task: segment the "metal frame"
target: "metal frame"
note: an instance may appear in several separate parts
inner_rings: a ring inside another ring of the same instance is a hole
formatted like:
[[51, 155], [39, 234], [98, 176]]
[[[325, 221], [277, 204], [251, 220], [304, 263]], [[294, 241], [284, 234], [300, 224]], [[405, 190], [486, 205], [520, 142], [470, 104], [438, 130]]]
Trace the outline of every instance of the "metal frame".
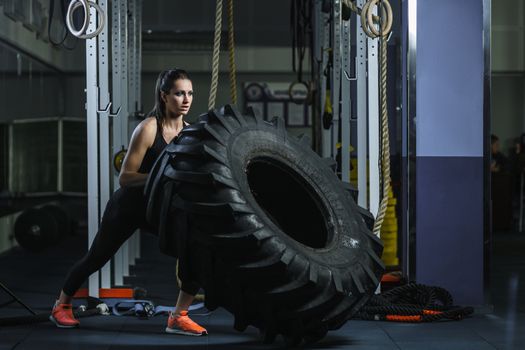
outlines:
[[[136, 85], [140, 84], [140, 70], [138, 61], [140, 45], [137, 44], [137, 38], [127, 33], [137, 34], [140, 29], [141, 20], [137, 18], [141, 1], [135, 0], [129, 3], [125, 0], [114, 0], [112, 8], [112, 44], [113, 48], [112, 97], [114, 102], [112, 107], [109, 93], [108, 30], [106, 26], [96, 38], [86, 40], [87, 116], [88, 142], [88, 221], [89, 245], [91, 245], [99, 226], [100, 209], [109, 201], [112, 181], [115, 191], [119, 186], [117, 173], [112, 176], [110, 153], [115, 154], [123, 148], [127, 148], [129, 139], [128, 120], [129, 111], [133, 109], [132, 105], [138, 106], [140, 90]], [[140, 244], [139, 237], [136, 233], [132, 238], [123, 244], [113, 259], [114, 269], [114, 285], [123, 285], [123, 277], [129, 275], [129, 268], [140, 255]], [[109, 261], [100, 271], [102, 288], [111, 288], [111, 264]], [[99, 288], [98, 272], [89, 277], [89, 295], [98, 296]], [[108, 0], [99, 0], [99, 3], [107, 17], [108, 9]], [[110, 149], [110, 116], [114, 117], [112, 121], [113, 133], [113, 143]], [[89, 24], [88, 32], [96, 30], [96, 19]], [[128, 4], [131, 17], [135, 19], [128, 23]], [[131, 79], [132, 87], [127, 86]], [[98, 18], [93, 14], [93, 19]]]
[[[374, 39], [367, 37], [367, 44], [368, 48], [367, 53], [368, 71], [367, 69], [368, 85], [368, 144], [369, 178], [369, 211], [376, 217], [379, 209], [380, 195], [380, 180], [379, 157], [380, 140], [379, 133], [380, 118], [379, 117], [379, 76], [378, 51], [379, 39]], [[377, 15], [377, 7], [373, 12]]]
[[[114, 116], [112, 125], [113, 133], [112, 154], [114, 155], [123, 148], [127, 148], [127, 128], [128, 113], [127, 102], [127, 63], [126, 59], [127, 47], [127, 1], [123, 0], [114, 0], [112, 7], [112, 58], [113, 62], [112, 79], [112, 104]], [[129, 270], [123, 256], [127, 256], [128, 244], [126, 241], [122, 247], [118, 250], [114, 257], [114, 284], [119, 286], [123, 284], [123, 276], [129, 274]], [[113, 177], [113, 191], [119, 188], [118, 174], [115, 173]]]
[[[373, 215], [377, 215], [380, 200], [379, 165], [379, 108], [378, 39], [372, 39], [367, 36], [362, 29], [359, 21], [355, 20], [355, 27], [351, 27], [352, 22], [348, 21], [343, 22], [341, 16], [341, 0], [333, 0], [332, 17], [330, 22], [330, 16], [321, 12], [321, 0], [315, 3], [316, 14], [315, 21], [316, 32], [314, 49], [319, 68], [319, 107], [322, 117], [326, 98], [326, 78], [324, 74], [328, 64], [329, 57], [327, 47], [330, 43], [328, 35], [331, 35], [333, 47], [333, 66], [331, 72], [331, 97], [333, 117], [332, 127], [328, 130], [322, 129], [321, 142], [321, 156], [335, 158], [337, 154], [337, 142], [341, 141], [341, 180], [349, 183], [350, 173], [350, 154], [352, 101], [350, 91], [351, 82], [355, 81], [357, 100], [357, 141], [358, 183], [358, 203], [361, 207], [369, 209]], [[356, 46], [355, 77], [351, 77], [350, 61], [352, 56], [351, 49], [351, 32], [355, 29], [356, 36]], [[366, 0], [357, 0], [357, 6], [363, 7]], [[341, 137], [339, 137], [339, 128], [341, 128]]]
[[[99, 169], [100, 189], [100, 210], [109, 201], [110, 195], [110, 158], [109, 153], [110, 149], [109, 120], [109, 107], [110, 103], [109, 88], [109, 70], [108, 63], [109, 51], [107, 46], [108, 30], [106, 25], [97, 37], [98, 53], [98, 67], [99, 111], [99, 157], [100, 165]], [[101, 272], [101, 288], [111, 288], [111, 261], [102, 266]], [[99, 5], [102, 9], [106, 17], [107, 16], [108, 4], [109, 0], [99, 0]]]
[[[136, 10], [136, 0], [128, 1], [128, 8], [129, 20], [127, 21], [128, 35], [127, 41], [128, 47], [127, 46], [128, 68], [128, 82], [127, 86], [128, 90], [128, 98], [127, 102], [128, 110], [128, 116], [133, 116], [135, 112], [136, 98], [136, 87], [137, 83], [136, 78], [136, 64], [137, 56], [135, 35], [136, 37], [136, 25], [137, 21]], [[128, 252], [127, 256], [128, 264], [132, 266], [135, 264], [135, 255], [138, 232], [138, 230], [129, 238], [127, 243], [128, 247]], [[128, 130], [134, 127], [134, 118], [132, 118], [131, 123], [128, 119]]]
[[[142, 0], [134, 0], [135, 2], [135, 34], [134, 36], [135, 42], [134, 48], [135, 52], [135, 71], [135, 83], [134, 101], [135, 99], [134, 107], [134, 111], [136, 115], [142, 110], [141, 97], [141, 61], [142, 57], [141, 52], [142, 48], [141, 44], [142, 36]], [[134, 241], [132, 253], [132, 258], [134, 263], [140, 256], [140, 232], [136, 232], [138, 233], [133, 236]]]
[[[367, 73], [367, 37], [360, 25], [360, 21], [356, 21], [356, 75], [357, 79], [356, 83], [357, 99], [357, 149], [358, 193], [358, 205], [364, 208], [368, 208], [368, 177], [367, 173], [368, 163], [367, 155], [368, 141], [368, 120], [367, 91], [367, 83], [366, 79]], [[366, 0], [357, 0], [358, 6], [362, 8]]]
[[351, 35], [350, 20], [343, 21], [342, 30], [342, 67], [340, 72], [341, 82], [341, 154], [341, 179], [345, 182], [350, 182], [350, 155], [351, 127], [350, 123], [351, 107], [350, 82], [351, 78], [351, 69], [350, 65], [351, 59]]
[[142, 95], [141, 91], [142, 83], [141, 75], [142, 69], [142, 4], [142, 0], [134, 0], [138, 2], [136, 8], [137, 28], [135, 38], [137, 42], [136, 46], [137, 56], [136, 67], [137, 65], [136, 72], [137, 80], [136, 89], [136, 95], [135, 93], [137, 103], [136, 104], [135, 110], [142, 113]]
[[[327, 79], [325, 73], [328, 66], [329, 54], [328, 50], [330, 43], [329, 41], [330, 35], [329, 29], [330, 25], [330, 15], [328, 14], [322, 13], [320, 20], [321, 24], [318, 30], [319, 31], [320, 47], [321, 51], [320, 56], [321, 61], [320, 74], [321, 74], [320, 81], [321, 86], [320, 89], [321, 92], [320, 97], [320, 107], [321, 111], [320, 115], [322, 120], [326, 101], [326, 95], [327, 91], [326, 86]], [[324, 128], [323, 124], [321, 119], [321, 151], [322, 157], [331, 157], [331, 131]], [[319, 4], [319, 9], [322, 7]]]
[[403, 120], [403, 138], [404, 142], [403, 147], [406, 160], [405, 172], [403, 178], [405, 192], [403, 200], [404, 215], [403, 219], [403, 257], [402, 261], [404, 274], [409, 280], [415, 280], [416, 272], [416, 236], [410, 234], [416, 230], [416, 163], [416, 110], [416, 82], [417, 46], [417, 0], [408, 0], [407, 7], [407, 21], [408, 25], [407, 29], [406, 46], [407, 51], [406, 56], [407, 61], [406, 72], [407, 79], [406, 102], [407, 107]]
[[[484, 154], [483, 173], [484, 191], [483, 195], [484, 227], [484, 265], [483, 269], [484, 279], [484, 292], [485, 298], [489, 298], [491, 266], [491, 247], [492, 237], [491, 202], [491, 179], [490, 162], [491, 148], [490, 144], [491, 122], [491, 10], [492, 0], [483, 0], [483, 39], [484, 61], [484, 80], [483, 91], [484, 97], [483, 112], [484, 128], [483, 133], [484, 139], [483, 156]], [[487, 299], [485, 304], [489, 304]]]
[[339, 136], [340, 110], [341, 86], [342, 63], [341, 60], [341, 22], [342, 24], [341, 4], [341, 0], [334, 0], [333, 7], [332, 43], [333, 57], [332, 75], [331, 86], [332, 84], [331, 93], [332, 111], [333, 115], [331, 131], [331, 145], [330, 143], [331, 151], [331, 157], [335, 159], [337, 154], [337, 147], [336, 147]]
[[[98, 55], [97, 54], [97, 38], [86, 39], [86, 82], [87, 86], [86, 91], [87, 96], [86, 101], [87, 142], [88, 180], [88, 245], [91, 246], [97, 233], [99, 225], [99, 184], [98, 179], [99, 173], [98, 150], [98, 115], [97, 111], [99, 103], [97, 80]], [[97, 271], [90, 276], [88, 285], [89, 295], [95, 297], [99, 297], [99, 272]], [[88, 32], [96, 31], [97, 17], [94, 9], [90, 7], [92, 18], [88, 28]]]

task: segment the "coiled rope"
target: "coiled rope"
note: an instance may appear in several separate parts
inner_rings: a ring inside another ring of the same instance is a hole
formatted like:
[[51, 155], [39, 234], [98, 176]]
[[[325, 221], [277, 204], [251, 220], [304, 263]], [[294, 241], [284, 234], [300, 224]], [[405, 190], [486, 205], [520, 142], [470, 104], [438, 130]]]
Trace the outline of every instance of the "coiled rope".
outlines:
[[365, 304], [353, 318], [367, 320], [405, 322], [432, 322], [446, 319], [451, 320], [460, 320], [472, 314], [474, 310], [472, 307], [453, 306], [453, 299], [449, 292], [442, 288], [429, 286], [418, 284], [407, 284], [407, 285], [395, 288], [389, 291], [373, 296], [366, 305]]

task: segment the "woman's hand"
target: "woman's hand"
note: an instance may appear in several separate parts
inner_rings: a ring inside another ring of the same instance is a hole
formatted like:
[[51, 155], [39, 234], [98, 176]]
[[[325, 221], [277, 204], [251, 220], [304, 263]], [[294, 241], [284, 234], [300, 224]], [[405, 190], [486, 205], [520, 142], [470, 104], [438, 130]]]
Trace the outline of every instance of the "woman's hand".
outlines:
[[148, 174], [139, 173], [138, 171], [148, 148], [152, 146], [157, 132], [157, 124], [155, 118], [147, 118], [136, 127], [133, 133], [130, 141], [129, 148], [123, 161], [122, 167], [119, 176], [119, 183], [121, 187], [143, 186], [146, 182]]

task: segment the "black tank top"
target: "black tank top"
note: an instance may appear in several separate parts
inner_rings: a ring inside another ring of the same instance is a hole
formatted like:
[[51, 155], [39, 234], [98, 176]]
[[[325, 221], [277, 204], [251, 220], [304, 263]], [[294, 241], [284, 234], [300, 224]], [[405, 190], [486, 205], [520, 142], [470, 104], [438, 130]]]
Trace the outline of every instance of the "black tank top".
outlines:
[[[138, 171], [140, 173], [148, 174], [151, 170], [156, 160], [162, 152], [167, 145], [162, 134], [159, 127], [157, 127], [157, 131], [153, 145], [147, 149], [140, 167]], [[190, 124], [184, 121], [184, 127]]]
[[147, 150], [145, 154], [142, 162], [138, 172], [146, 174], [150, 172], [156, 160], [167, 145], [158, 127], [157, 129], [156, 136], [153, 145], [149, 148]]

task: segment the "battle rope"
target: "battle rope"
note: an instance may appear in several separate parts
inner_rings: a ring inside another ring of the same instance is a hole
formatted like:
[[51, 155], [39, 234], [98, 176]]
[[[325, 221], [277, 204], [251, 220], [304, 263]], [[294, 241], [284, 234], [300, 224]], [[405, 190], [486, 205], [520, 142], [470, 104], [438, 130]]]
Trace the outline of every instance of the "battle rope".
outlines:
[[365, 304], [353, 318], [367, 320], [405, 322], [432, 322], [446, 319], [451, 320], [460, 320], [472, 314], [474, 310], [472, 307], [453, 306], [453, 299], [449, 292], [442, 288], [427, 286], [419, 284], [407, 284], [407, 285], [395, 288], [386, 292], [373, 296], [366, 305]]

